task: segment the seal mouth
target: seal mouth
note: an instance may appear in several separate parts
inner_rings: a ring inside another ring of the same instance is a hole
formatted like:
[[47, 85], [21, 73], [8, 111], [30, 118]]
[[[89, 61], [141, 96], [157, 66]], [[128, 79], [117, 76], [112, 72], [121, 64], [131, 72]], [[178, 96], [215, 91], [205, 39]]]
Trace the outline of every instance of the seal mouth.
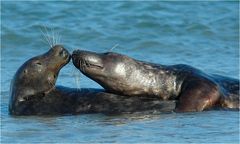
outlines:
[[85, 71], [86, 68], [91, 69], [103, 69], [103, 66], [101, 65], [95, 64], [83, 59], [79, 59], [77, 62], [77, 66], [83, 71]]
[[85, 72], [87, 70], [92, 70], [90, 69], [96, 70], [100, 70], [104, 68], [104, 65], [103, 67], [101, 56], [100, 58], [99, 54], [91, 52], [77, 50], [75, 51], [74, 51], [72, 55], [71, 56], [71, 57], [73, 61], [74, 66], [83, 72]]

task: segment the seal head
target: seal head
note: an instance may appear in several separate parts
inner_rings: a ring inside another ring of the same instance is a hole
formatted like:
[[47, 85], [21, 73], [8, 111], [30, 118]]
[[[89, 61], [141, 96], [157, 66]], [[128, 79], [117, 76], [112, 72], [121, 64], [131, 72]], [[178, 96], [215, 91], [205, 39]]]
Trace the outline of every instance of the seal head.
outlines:
[[32, 58], [25, 62], [17, 71], [11, 83], [10, 94], [9, 112], [12, 113], [16, 113], [16, 114], [24, 109], [27, 104], [26, 104], [38, 99], [39, 97], [43, 96], [54, 88], [58, 74], [61, 68], [68, 63], [70, 59], [70, 55], [69, 53], [63, 46], [59, 45], [55, 45], [47, 52], [41, 55]]
[[[144, 90], [145, 85], [151, 84], [151, 74], [144, 74], [144, 73], [139, 66], [138, 62], [131, 58], [127, 56], [115, 53], [110, 52], [106, 53], [97, 53], [93, 52], [76, 50], [72, 53], [73, 64], [84, 74], [97, 82], [104, 88], [108, 91], [120, 94], [129, 95], [135, 95], [144, 94], [145, 88]], [[144, 80], [146, 82], [140, 82]]]

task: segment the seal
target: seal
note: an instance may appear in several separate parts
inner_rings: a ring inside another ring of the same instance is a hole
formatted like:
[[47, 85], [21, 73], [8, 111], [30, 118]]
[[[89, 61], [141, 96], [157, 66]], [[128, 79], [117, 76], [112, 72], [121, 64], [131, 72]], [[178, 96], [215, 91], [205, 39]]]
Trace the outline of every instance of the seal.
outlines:
[[75, 50], [72, 55], [73, 64], [84, 74], [98, 83], [109, 92], [119, 94], [130, 96], [141, 96], [158, 98], [164, 100], [177, 100], [175, 112], [188, 112], [201, 111], [214, 108], [239, 109], [239, 80], [218, 75], [213, 75], [207, 74], [200, 70], [187, 65], [180, 64], [176, 65], [170, 65], [170, 66], [151, 63], [140, 61], [121, 54], [111, 52], [103, 53], [98, 53], [87, 51]]
[[70, 60], [70, 54], [63, 46], [59, 45], [55, 45], [47, 52], [41, 55], [32, 58], [26, 61], [17, 71], [12, 81], [10, 91], [9, 113], [12, 115], [60, 115], [71, 114], [94, 113], [116, 114], [121, 113], [127, 113], [147, 111], [168, 112], [172, 111], [175, 106], [175, 101], [171, 101], [163, 102], [156, 99], [144, 98], [141, 99], [137, 98], [130, 98], [126, 96], [119, 95], [108, 93], [101, 89], [79, 89], [69, 88], [61, 86], [55, 86], [56, 81], [61, 68], [65, 66]]

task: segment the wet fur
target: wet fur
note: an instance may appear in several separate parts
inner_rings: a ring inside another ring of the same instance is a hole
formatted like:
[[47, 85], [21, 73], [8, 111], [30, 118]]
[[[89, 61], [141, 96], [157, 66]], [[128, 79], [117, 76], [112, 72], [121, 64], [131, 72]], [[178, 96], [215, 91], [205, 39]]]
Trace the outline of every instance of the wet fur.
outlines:
[[10, 93], [9, 110], [9, 114], [14, 115], [66, 115], [73, 114], [94, 113], [115, 114], [139, 112], [147, 111], [156, 112], [170, 112], [174, 110], [175, 106], [175, 101], [166, 101], [164, 102], [157, 99], [147, 98], [142, 98], [130, 97], [108, 93], [103, 90], [93, 89], [75, 89], [58, 86], [56, 87], [55, 85], [60, 69], [69, 62], [70, 55], [67, 51], [63, 46], [57, 45], [52, 47], [48, 52], [42, 55], [34, 57], [25, 62], [17, 71], [12, 81]]
[[[156, 64], [135, 60], [124, 55], [113, 53], [99, 53], [77, 50], [73, 52], [72, 60], [73, 58], [73, 64], [84, 74], [98, 83], [111, 93], [120, 94], [131, 96], [152, 97], [164, 100], [178, 100], [176, 108], [176, 112], [202, 111], [205, 110], [218, 108], [235, 109], [239, 109], [239, 80], [217, 75], [209, 75], [200, 70], [190, 66], [181, 64], [168, 66]], [[120, 63], [122, 69], [118, 69]], [[95, 67], [99, 65], [99, 69]]]
[[45, 95], [33, 95], [29, 101], [22, 102], [18, 109], [14, 113], [14, 115], [67, 115], [72, 114], [70, 115], [83, 114], [99, 113], [108, 114], [116, 114], [131, 113], [148, 111], [149, 112], [172, 112], [175, 107], [175, 101], [168, 101], [164, 102], [157, 99], [140, 98], [134, 97], [129, 97], [107, 93], [100, 89], [80, 89], [82, 90], [70, 88], [58, 86], [49, 93]]

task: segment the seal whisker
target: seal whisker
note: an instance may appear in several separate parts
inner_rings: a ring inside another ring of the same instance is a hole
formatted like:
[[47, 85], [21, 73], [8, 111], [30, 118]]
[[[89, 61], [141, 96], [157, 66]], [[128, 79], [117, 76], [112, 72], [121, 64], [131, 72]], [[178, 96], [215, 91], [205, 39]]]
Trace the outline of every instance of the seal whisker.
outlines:
[[51, 28], [52, 38], [51, 36], [52, 40], [52, 44], [53, 46], [57, 44], [56, 43], [55, 39], [56, 41], [55, 36], [54, 28]]
[[114, 49], [120, 45], [118, 43], [116, 44], [111, 48], [107, 51], [110, 52]]
[[42, 34], [43, 39], [44, 37], [43, 42], [49, 45], [50, 47], [51, 45], [46, 35], [40, 27], [41, 34], [42, 32]]
[[81, 90], [80, 80], [81, 78], [81, 73], [77, 72], [77, 75], [75, 75], [75, 82], [77, 86], [77, 88], [80, 92]]
[[88, 67], [87, 62], [88, 61], [82, 61], [84, 62], [84, 66], [87, 67]]
[[82, 65], [82, 64], [81, 60], [78, 61], [79, 67], [83, 68]]
[[82, 61], [82, 65], [85, 73], [86, 62], [84, 61]]
[[84, 65], [83, 61], [79, 61], [81, 62], [81, 66], [83, 70], [84, 73], [85, 71]]
[[50, 81], [48, 81], [48, 84], [50, 84], [50, 86], [55, 87], [55, 85]]
[[61, 43], [61, 35], [59, 34], [58, 40], [59, 38], [59, 43]]
[[83, 61], [80, 61], [83, 72], [85, 72], [84, 63]]
[[75, 83], [77, 87], [77, 91], [81, 91], [81, 87], [80, 82], [81, 73], [80, 73], [77, 71], [75, 70], [77, 69], [73, 69], [72, 72], [73, 78], [74, 76]]
[[61, 37], [59, 33], [60, 32], [58, 32], [53, 28], [48, 28], [51, 30], [48, 30], [47, 26], [43, 26], [44, 29], [42, 29], [44, 30], [40, 29], [42, 34], [43, 34], [44, 38], [50, 46], [50, 47], [54, 47], [53, 46], [60, 43]]
[[47, 40], [49, 42], [51, 49], [53, 46], [51, 40], [51, 38], [48, 31], [46, 26], [44, 26], [45, 31]]
[[51, 46], [50, 45], [46, 40], [42, 38], [43, 39], [41, 39], [43, 43], [47, 44], [47, 46]]
[[56, 36], [55, 34], [55, 44], [59, 44], [58, 41], [58, 34], [59, 33], [55, 32]]
[[58, 32], [56, 32], [56, 44], [60, 44], [60, 33]]
[[79, 59], [78, 64], [80, 68], [81, 66], [81, 61]]
[[56, 30], [54, 28], [52, 29], [53, 31], [53, 39], [54, 45], [58, 44], [58, 38], [57, 34], [58, 34]]

